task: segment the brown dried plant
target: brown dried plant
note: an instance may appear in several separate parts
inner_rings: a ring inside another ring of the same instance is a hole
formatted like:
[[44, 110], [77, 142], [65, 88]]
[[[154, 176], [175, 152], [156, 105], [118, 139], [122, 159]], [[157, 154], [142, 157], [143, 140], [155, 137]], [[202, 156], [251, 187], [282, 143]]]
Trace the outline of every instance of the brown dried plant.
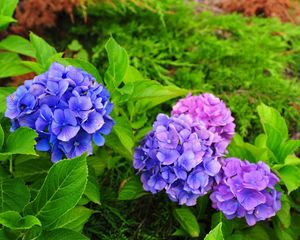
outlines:
[[223, 9], [228, 12], [238, 12], [242, 13], [247, 16], [260, 15], [267, 17], [277, 17], [282, 20], [280, 21], [287, 22], [300, 23], [300, 7], [298, 1], [288, 0], [223, 0], [218, 3], [219, 7]]
[[29, 31], [34, 31], [38, 33], [41, 33], [43, 29], [48, 28], [54, 27], [57, 23], [57, 18], [58, 14], [65, 13], [73, 20], [73, 8], [76, 7], [82, 6], [85, 4], [85, 0], [21, 0], [16, 8], [15, 17], [19, 23], [11, 27], [12, 31], [17, 34], [27, 35]]

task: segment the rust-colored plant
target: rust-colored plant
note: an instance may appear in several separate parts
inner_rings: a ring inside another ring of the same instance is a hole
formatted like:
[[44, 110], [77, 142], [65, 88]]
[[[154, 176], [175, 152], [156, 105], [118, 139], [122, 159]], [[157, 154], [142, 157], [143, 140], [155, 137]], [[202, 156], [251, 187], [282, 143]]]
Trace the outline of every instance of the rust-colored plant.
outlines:
[[84, 5], [85, 0], [21, 0], [18, 5], [16, 9], [15, 18], [17, 19], [18, 23], [10, 28], [13, 32], [18, 34], [27, 35], [29, 30], [34, 31], [38, 33], [43, 29], [52, 27], [60, 23], [57, 23], [57, 18], [58, 14], [65, 13], [69, 15], [72, 20], [73, 18], [73, 8], [78, 7]]
[[280, 18], [282, 22], [287, 22], [300, 23], [300, 7], [298, 1], [288, 0], [224, 0], [219, 2], [219, 6], [226, 11], [231, 12], [238, 12], [242, 13], [247, 16], [262, 15], [268, 17], [276, 17]]

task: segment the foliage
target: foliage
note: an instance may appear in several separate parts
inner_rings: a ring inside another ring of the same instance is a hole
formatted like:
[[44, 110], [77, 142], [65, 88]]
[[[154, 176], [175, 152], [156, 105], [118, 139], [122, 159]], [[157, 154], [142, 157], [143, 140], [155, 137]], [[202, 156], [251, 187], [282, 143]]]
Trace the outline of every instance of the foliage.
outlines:
[[[216, 16], [206, 13], [193, 16], [190, 9], [178, 3], [172, 14], [162, 16], [162, 11], [171, 10], [162, 5], [152, 11], [144, 10], [134, 12], [119, 8], [115, 12], [98, 5], [90, 9], [89, 15], [94, 22], [90, 25], [78, 24], [66, 30], [70, 35], [54, 45], [64, 50], [68, 46], [69, 50], [76, 53], [83, 49], [90, 53], [96, 67], [85, 60], [89, 58], [62, 58], [62, 54], [40, 37], [31, 33], [30, 40], [11, 35], [0, 42], [1, 53], [0, 57], [2, 78], [30, 72], [43, 73], [53, 61], [82, 68], [108, 87], [115, 106], [112, 114], [117, 123], [104, 148], [94, 148], [94, 155], [64, 160], [52, 165], [49, 155], [34, 151], [36, 132], [27, 128], [21, 128], [13, 133], [9, 133], [10, 125], [7, 119], [3, 118], [4, 104], [0, 109], [0, 183], [1, 187], [0, 238], [12, 239], [162, 239], [199, 237], [205, 239], [299, 239], [300, 193], [299, 185], [300, 161], [295, 152], [299, 147], [299, 140], [290, 140], [288, 126], [297, 131], [299, 113], [289, 104], [297, 104], [300, 89], [296, 79], [299, 30], [289, 25], [283, 25], [276, 21], [255, 18], [245, 19], [238, 15]], [[208, 196], [199, 198], [196, 206], [191, 208], [180, 207], [169, 201], [163, 193], [154, 197], [144, 192], [132, 166], [133, 148], [149, 130], [156, 113], [169, 111], [174, 99], [185, 96], [190, 91], [197, 92], [212, 90], [228, 103], [238, 122], [238, 131], [229, 147], [228, 155], [255, 162], [261, 160], [269, 164], [272, 170], [282, 179], [277, 190], [282, 192], [282, 208], [275, 218], [248, 228], [245, 222], [239, 219], [227, 220], [222, 213], [214, 211], [209, 205]], [[0, 88], [0, 98], [2, 102], [15, 90], [10, 87]], [[23, 61], [23, 55], [31, 57], [35, 61]], [[79, 43], [69, 44], [77, 38]], [[115, 36], [106, 41], [111, 33]]]
[[12, 16], [14, 12], [16, 6], [18, 2], [18, 0], [3, 0], [0, 4], [0, 30], [2, 30], [6, 28], [11, 23], [16, 22], [16, 21]]
[[[216, 16], [210, 13], [195, 14], [188, 4], [183, 5], [178, 1], [167, 0], [155, 11], [138, 10], [136, 7], [134, 12], [124, 9], [121, 13], [105, 5], [98, 4], [88, 9], [89, 22], [86, 24], [77, 19], [75, 25], [67, 25], [60, 31], [71, 33], [62, 40], [57, 41], [49, 36], [56, 45], [63, 50], [74, 39], [78, 40], [90, 54], [92, 63], [103, 73], [103, 67], [106, 63], [106, 55], [104, 51], [106, 39], [112, 35], [127, 50], [131, 64], [140, 71], [145, 78], [149, 78], [162, 83], [171, 83], [177, 86], [186, 88], [195, 92], [212, 91], [219, 97], [226, 101], [236, 118], [238, 132], [249, 140], [253, 140], [256, 132], [261, 131], [255, 108], [261, 101], [270, 106], [274, 107], [282, 113], [287, 121], [292, 134], [296, 134], [299, 130], [299, 97], [300, 89], [298, 80], [298, 68], [299, 38], [300, 32], [298, 27], [288, 24], [283, 24], [275, 19], [247, 18], [235, 14]], [[58, 32], [51, 32], [53, 36]], [[160, 13], [164, 14], [162, 19]]]

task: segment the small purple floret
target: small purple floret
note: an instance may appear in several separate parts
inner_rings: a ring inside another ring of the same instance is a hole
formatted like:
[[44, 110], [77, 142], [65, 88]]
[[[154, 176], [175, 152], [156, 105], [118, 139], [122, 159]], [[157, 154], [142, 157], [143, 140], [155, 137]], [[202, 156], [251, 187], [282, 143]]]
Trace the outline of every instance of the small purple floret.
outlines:
[[12, 123], [12, 131], [19, 127], [26, 126], [35, 129], [39, 135], [37, 139], [36, 149], [39, 151], [50, 151], [52, 161], [55, 162], [59, 160], [64, 156], [71, 158], [80, 155], [85, 152], [92, 153], [92, 140], [97, 146], [102, 146], [105, 141], [103, 135], [108, 135], [113, 127], [114, 122], [110, 115], [113, 105], [109, 100], [109, 92], [100, 84], [98, 84], [92, 76], [83, 70], [70, 66], [65, 67], [57, 63], [53, 63], [50, 67], [47, 72], [37, 76], [32, 80], [28, 80], [11, 95], [7, 97], [7, 107], [5, 116], [11, 119]]
[[236, 217], [241, 218], [245, 217], [247, 224], [251, 226], [256, 224], [257, 221], [262, 221], [274, 216], [281, 207], [280, 198], [280, 193], [275, 189], [275, 185], [279, 180], [275, 174], [271, 172], [269, 166], [263, 162], [259, 162], [256, 164], [245, 161], [235, 158], [227, 158], [222, 163], [222, 169], [219, 174], [221, 179], [219, 184], [214, 186], [210, 198], [213, 203], [213, 207], [223, 212], [225, 216], [229, 219]]

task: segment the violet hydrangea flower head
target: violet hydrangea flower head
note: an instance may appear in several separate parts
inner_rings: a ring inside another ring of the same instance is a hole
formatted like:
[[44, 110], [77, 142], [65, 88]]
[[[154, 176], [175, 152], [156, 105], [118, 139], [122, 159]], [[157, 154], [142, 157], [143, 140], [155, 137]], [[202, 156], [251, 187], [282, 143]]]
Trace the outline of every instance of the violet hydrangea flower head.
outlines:
[[225, 216], [229, 219], [236, 217], [241, 218], [245, 217], [247, 224], [251, 226], [256, 224], [257, 221], [261, 221], [274, 216], [281, 207], [280, 198], [281, 193], [276, 190], [275, 186], [279, 179], [274, 173], [272, 173], [268, 165], [261, 161], [256, 164], [245, 161], [235, 158], [226, 158], [222, 164], [222, 169], [220, 172], [220, 180], [218, 184], [214, 186], [212, 193], [210, 197], [213, 203], [213, 207], [223, 212]]
[[165, 190], [167, 194], [172, 201], [177, 202], [181, 205], [185, 204], [189, 206], [195, 205], [197, 198], [205, 194], [211, 190], [215, 177], [219, 172], [221, 165], [218, 160], [221, 155], [217, 148], [216, 143], [219, 137], [199, 123], [194, 121], [189, 115], [184, 115], [168, 117], [166, 114], [159, 114], [153, 126], [153, 130], [145, 136], [140, 145], [135, 149], [134, 158], [134, 167], [141, 175], [141, 179], [144, 189], [154, 194], [160, 191]]
[[224, 153], [234, 134], [235, 125], [234, 122], [234, 118], [232, 117], [230, 109], [226, 107], [225, 103], [215, 96], [209, 93], [205, 93], [198, 96], [193, 96], [190, 94], [185, 98], [181, 99], [173, 106], [172, 115], [177, 116], [181, 114], [187, 114], [191, 116], [193, 120], [202, 122], [207, 129], [217, 134], [221, 138], [218, 144], [220, 149], [222, 146]]
[[57, 63], [53, 63], [50, 67], [47, 72], [37, 76], [32, 80], [28, 80], [11, 95], [7, 97], [7, 108], [4, 115], [12, 120], [12, 131], [19, 127], [26, 126], [35, 129], [38, 134], [36, 149], [39, 151], [49, 151], [53, 154], [51, 158], [53, 162], [60, 160], [64, 155], [69, 158], [80, 155], [85, 152], [92, 153], [92, 140], [97, 146], [102, 146], [105, 140], [103, 136], [109, 134], [114, 124], [110, 114], [114, 105], [109, 101], [110, 93], [89, 74], [83, 70], [70, 66], [65, 67]]

